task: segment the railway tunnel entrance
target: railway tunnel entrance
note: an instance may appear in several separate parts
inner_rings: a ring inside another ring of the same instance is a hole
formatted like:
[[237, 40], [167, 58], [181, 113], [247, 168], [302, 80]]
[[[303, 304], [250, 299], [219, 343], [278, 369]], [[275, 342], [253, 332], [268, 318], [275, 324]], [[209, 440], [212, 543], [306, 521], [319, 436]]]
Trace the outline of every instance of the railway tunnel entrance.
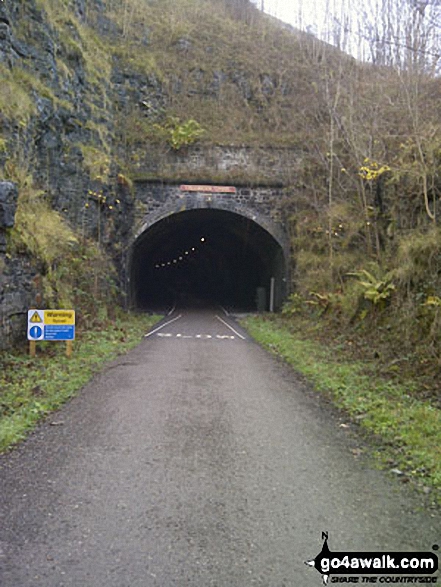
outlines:
[[132, 247], [130, 266], [130, 297], [132, 306], [141, 309], [164, 308], [175, 304], [193, 306], [220, 304], [227, 308], [239, 310], [269, 310], [271, 298], [275, 309], [279, 308], [286, 294], [287, 260], [282, 244], [265, 229], [253, 220], [238, 213], [216, 209], [192, 209], [172, 214], [154, 223], [139, 236]]

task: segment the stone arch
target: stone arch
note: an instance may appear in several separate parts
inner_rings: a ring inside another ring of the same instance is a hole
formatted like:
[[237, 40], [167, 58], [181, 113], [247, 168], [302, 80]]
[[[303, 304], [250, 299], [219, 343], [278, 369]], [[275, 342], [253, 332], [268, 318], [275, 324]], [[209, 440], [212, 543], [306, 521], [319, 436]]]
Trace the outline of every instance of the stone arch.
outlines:
[[[168, 202], [145, 216], [133, 236], [129, 250], [128, 267], [128, 293], [131, 307], [149, 307], [149, 294], [152, 306], [158, 306], [162, 293], [156, 287], [156, 282], [162, 279], [164, 303], [171, 304], [172, 279], [163, 277], [170, 266], [180, 267], [180, 256], [183, 264], [187, 261], [185, 250], [200, 231], [208, 231], [210, 241], [204, 252], [200, 246], [199, 252], [207, 257], [200, 260], [208, 276], [203, 278], [191, 264], [187, 265], [189, 271], [176, 271], [175, 295], [179, 296], [187, 288], [188, 295], [206, 297], [211, 290], [214, 301], [246, 309], [269, 309], [271, 298], [275, 309], [279, 308], [286, 296], [289, 279], [289, 242], [282, 225], [264, 214], [235, 201], [226, 201], [215, 196], [202, 197], [198, 194]], [[240, 254], [244, 257], [241, 265], [236, 257]], [[198, 278], [201, 290], [196, 293]], [[191, 286], [185, 281], [193, 279]], [[231, 249], [237, 249], [237, 256]], [[208, 253], [209, 244], [213, 249]]]

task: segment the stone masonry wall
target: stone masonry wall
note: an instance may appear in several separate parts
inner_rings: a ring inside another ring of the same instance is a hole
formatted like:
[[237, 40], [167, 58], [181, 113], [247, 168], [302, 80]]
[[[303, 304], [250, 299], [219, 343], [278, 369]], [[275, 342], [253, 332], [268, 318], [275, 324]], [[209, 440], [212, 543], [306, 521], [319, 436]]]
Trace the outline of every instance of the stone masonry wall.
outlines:
[[146, 153], [145, 157], [136, 162], [133, 168], [134, 177], [140, 180], [147, 176], [156, 176], [171, 180], [178, 180], [186, 177], [219, 183], [227, 182], [245, 185], [272, 185], [279, 186], [292, 184], [301, 169], [303, 159], [302, 154], [299, 150], [287, 148], [255, 148], [243, 146], [195, 145], [182, 151], [162, 153]]
[[236, 193], [222, 193], [194, 192], [182, 190], [180, 185], [169, 185], [160, 183], [136, 182], [135, 187], [135, 197], [136, 203], [135, 220], [132, 232], [132, 239], [136, 238], [147, 228], [159, 220], [167, 216], [181, 211], [205, 208], [219, 209], [233, 212], [251, 219], [268, 231], [278, 241], [287, 252], [288, 243], [283, 224], [284, 218], [283, 211], [284, 189], [280, 187], [236, 187]]

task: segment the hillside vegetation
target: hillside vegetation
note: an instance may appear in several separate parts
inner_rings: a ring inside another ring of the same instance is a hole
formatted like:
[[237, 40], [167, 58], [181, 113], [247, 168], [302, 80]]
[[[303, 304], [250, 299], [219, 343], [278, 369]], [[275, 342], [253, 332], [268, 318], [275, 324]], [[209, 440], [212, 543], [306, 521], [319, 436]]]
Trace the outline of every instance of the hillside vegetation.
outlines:
[[[22, 188], [17, 223], [10, 236], [10, 254], [27, 252], [39, 261], [45, 284], [44, 296], [54, 305], [76, 297], [110, 303], [116, 291], [107, 268], [125, 254], [117, 247], [120, 214], [131, 214], [130, 186], [136, 164], [142, 157], [182, 150], [194, 144], [292, 148], [303, 154], [303, 168], [286, 189], [284, 205], [293, 248], [293, 294], [284, 315], [303, 313], [319, 316], [334, 327], [386, 337], [390, 360], [413, 356], [437, 369], [441, 358], [441, 230], [439, 226], [441, 145], [440, 124], [441, 88], [432, 59], [424, 59], [424, 11], [417, 12], [412, 0], [402, 0], [415, 17], [409, 25], [415, 27], [397, 61], [391, 57], [390, 40], [385, 39], [383, 54], [377, 45], [375, 63], [362, 63], [306, 33], [289, 28], [264, 15], [246, 0], [94, 0], [88, 2], [60, 0], [17, 1], [11, 11], [11, 29], [18, 42], [26, 45], [25, 53], [39, 52], [40, 59], [18, 59], [2, 62], [0, 152], [3, 178], [17, 180]], [[64, 193], [53, 169], [61, 162], [72, 165], [83, 178], [69, 196]], [[59, 138], [58, 160], [40, 145], [41, 119], [46, 117]], [[46, 242], [47, 224], [57, 244]], [[31, 220], [36, 214], [48, 221], [36, 223]], [[126, 190], [126, 200], [120, 201], [121, 184]]]
[[307, 57], [308, 51], [313, 51], [314, 41], [302, 34], [286, 30], [251, 7], [247, 17], [236, 19], [226, 3], [207, 0], [193, 0], [150, 2], [133, 0], [133, 2], [119, 3], [109, 13], [121, 30], [121, 38], [114, 50], [123, 67], [157, 79], [164, 94], [164, 106], [161, 110], [148, 102], [143, 112], [143, 125], [130, 124], [129, 131], [145, 131], [138, 138], [159, 134], [164, 114], [182, 120], [195, 119], [205, 131], [204, 141], [221, 144], [295, 145], [306, 138], [300, 130], [305, 128], [304, 118], [310, 111], [308, 106], [315, 77], [311, 62]]

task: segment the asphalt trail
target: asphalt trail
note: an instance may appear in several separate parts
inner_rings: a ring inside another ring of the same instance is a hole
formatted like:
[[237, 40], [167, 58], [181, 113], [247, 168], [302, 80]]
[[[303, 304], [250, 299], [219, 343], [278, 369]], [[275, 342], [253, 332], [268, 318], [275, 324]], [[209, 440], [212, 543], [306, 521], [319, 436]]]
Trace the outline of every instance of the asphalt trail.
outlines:
[[339, 416], [289, 369], [261, 349], [222, 311], [190, 312], [177, 310], [133, 351], [114, 362], [15, 451], [0, 458], [0, 586], [5, 587], [125, 587], [213, 586], [244, 587], [253, 585], [277, 587], [322, 585], [319, 573], [303, 564], [321, 550], [321, 532], [328, 531], [332, 551], [430, 550], [434, 543], [441, 544], [440, 520], [419, 508], [419, 502], [403, 484], [376, 469], [353, 449], [361, 443], [355, 434], [340, 426]]

